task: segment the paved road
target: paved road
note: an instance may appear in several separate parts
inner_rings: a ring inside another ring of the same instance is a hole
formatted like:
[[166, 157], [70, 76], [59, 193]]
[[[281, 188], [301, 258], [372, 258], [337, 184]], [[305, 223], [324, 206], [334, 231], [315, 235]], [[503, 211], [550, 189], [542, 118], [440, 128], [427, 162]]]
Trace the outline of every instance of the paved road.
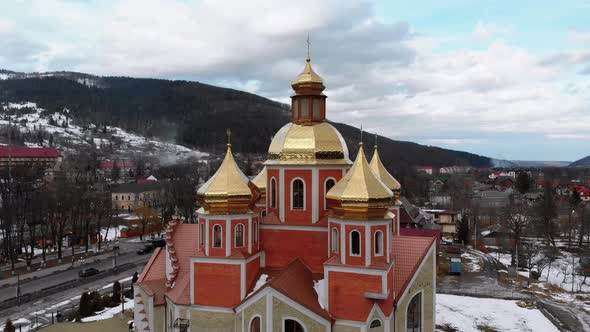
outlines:
[[[35, 279], [30, 279], [21, 283], [21, 294], [31, 293], [69, 281], [79, 279], [78, 274], [81, 269], [88, 267], [94, 267], [102, 271], [113, 269], [113, 257], [109, 254], [103, 256], [102, 260], [85, 264], [78, 265], [74, 268], [58, 272]], [[117, 259], [117, 265], [121, 265], [127, 263], [146, 263], [150, 255], [139, 256], [134, 252], [144, 244], [130, 240], [120, 241], [121, 253]], [[9, 286], [0, 288], [0, 302], [15, 297], [16, 293], [16, 284]]]

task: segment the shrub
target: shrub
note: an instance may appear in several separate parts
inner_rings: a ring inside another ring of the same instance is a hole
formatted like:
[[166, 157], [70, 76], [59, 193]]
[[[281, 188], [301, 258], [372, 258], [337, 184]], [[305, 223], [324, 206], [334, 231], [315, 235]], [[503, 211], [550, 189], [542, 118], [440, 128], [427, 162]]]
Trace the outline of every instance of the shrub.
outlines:
[[5, 323], [4, 330], [2, 331], [7, 332], [15, 332], [15, 328], [11, 320], [9, 319], [7, 319]]
[[80, 301], [79, 308], [78, 312], [81, 317], [87, 317], [92, 315], [93, 314], [92, 301], [90, 296], [87, 292], [83, 292], [81, 296]]

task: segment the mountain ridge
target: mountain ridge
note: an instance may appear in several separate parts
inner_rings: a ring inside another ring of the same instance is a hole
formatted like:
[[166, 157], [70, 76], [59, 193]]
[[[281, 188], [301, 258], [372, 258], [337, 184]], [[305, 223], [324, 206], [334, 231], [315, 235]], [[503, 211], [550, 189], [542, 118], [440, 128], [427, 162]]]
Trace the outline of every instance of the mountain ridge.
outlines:
[[[29, 101], [36, 103], [40, 107], [51, 112], [59, 111], [66, 107], [71, 111], [75, 120], [80, 123], [94, 123], [100, 126], [114, 126], [149, 137], [157, 137], [164, 140], [214, 153], [223, 151], [225, 144], [225, 128], [232, 128], [235, 150], [250, 153], [266, 154], [271, 137], [285, 124], [290, 121], [290, 106], [251, 93], [189, 81], [175, 81], [160, 79], [101, 76], [72, 72], [22, 73], [0, 70], [0, 103]], [[421, 165], [441, 166], [468, 165], [479, 167], [491, 166], [490, 158], [466, 152], [446, 149], [404, 141], [397, 141], [380, 136], [379, 143], [384, 163], [394, 168]], [[330, 121], [342, 134], [352, 153], [356, 152], [359, 138], [359, 129], [345, 124]]]

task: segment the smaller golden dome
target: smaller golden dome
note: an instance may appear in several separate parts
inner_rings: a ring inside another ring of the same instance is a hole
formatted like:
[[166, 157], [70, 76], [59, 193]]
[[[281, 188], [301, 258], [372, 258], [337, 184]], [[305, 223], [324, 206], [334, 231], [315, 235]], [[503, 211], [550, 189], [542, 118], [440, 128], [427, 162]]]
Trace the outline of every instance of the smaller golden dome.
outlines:
[[307, 93], [312, 92], [321, 93], [325, 88], [323, 79], [319, 75], [313, 71], [310, 58], [308, 57], [306, 60], [306, 64], [303, 72], [298, 75], [291, 83], [292, 87], [296, 93]]
[[387, 170], [384, 166], [380, 158], [378, 151], [378, 147], [376, 144], [374, 147], [374, 154], [370, 163], [371, 169], [380, 180], [390, 189], [394, 192], [396, 200], [399, 197], [401, 189], [401, 185]]
[[356, 159], [347, 174], [330, 189], [326, 196], [330, 207], [333, 211], [335, 216], [343, 218], [368, 220], [369, 219], [384, 219], [388, 208], [393, 204], [393, 192], [374, 174], [369, 165], [365, 155], [363, 146], [361, 142]]
[[265, 196], [266, 192], [267, 182], [267, 170], [266, 166], [252, 179], [252, 183], [260, 190], [261, 200], [263, 200]]
[[203, 207], [205, 214], [239, 214], [251, 212], [253, 204], [260, 197], [258, 188], [245, 176], [236, 163], [233, 157], [231, 149], [231, 144], [228, 144], [226, 154], [221, 165], [214, 175], [197, 190], [197, 198]]

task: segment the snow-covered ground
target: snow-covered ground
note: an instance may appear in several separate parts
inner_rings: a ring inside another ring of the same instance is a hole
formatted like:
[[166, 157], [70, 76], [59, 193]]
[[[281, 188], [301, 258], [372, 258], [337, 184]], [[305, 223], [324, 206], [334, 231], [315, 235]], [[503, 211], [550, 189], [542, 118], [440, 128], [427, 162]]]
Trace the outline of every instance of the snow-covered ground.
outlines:
[[[88, 322], [101, 320], [108, 319], [119, 313], [121, 313], [122, 309], [123, 309], [121, 305], [120, 305], [110, 308], [106, 308], [102, 311], [96, 313], [96, 315], [84, 318], [82, 318], [82, 322]], [[133, 309], [134, 305], [134, 300], [132, 299], [125, 298], [125, 302], [124, 306], [124, 310]]]
[[[95, 130], [97, 125], [89, 124], [84, 128], [76, 124], [69, 109], [64, 109], [59, 112], [51, 113], [31, 102], [23, 102], [19, 103], [11, 103], [0, 105], [0, 109], [6, 112], [0, 116], [0, 125], [6, 125], [10, 122], [22, 132], [35, 134], [37, 130], [42, 130], [54, 136], [54, 144], [62, 151], [75, 151], [74, 146], [81, 147], [87, 147], [93, 144], [99, 149], [108, 147], [115, 141], [120, 142], [121, 150], [130, 153], [135, 152], [158, 157], [163, 162], [171, 162], [188, 158], [205, 158], [208, 154], [179, 145], [145, 137], [128, 132], [118, 127], [106, 126], [107, 134], [102, 134], [102, 130]], [[27, 113], [7, 114], [11, 110], [27, 110]], [[39, 146], [39, 142], [26, 142], [26, 146]], [[44, 138], [43, 146], [49, 146], [48, 137]]]
[[472, 254], [468, 252], [464, 252], [461, 256], [464, 262], [464, 267], [465, 265], [466, 272], [480, 272], [481, 270], [481, 258]]
[[515, 301], [495, 299], [488, 299], [460, 296], [441, 294], [437, 294], [436, 321], [436, 325], [447, 325], [453, 327], [462, 332], [477, 332], [482, 331], [482, 327], [489, 327], [495, 331], [512, 332], [525, 332], [529, 331], [558, 332], [559, 330], [537, 309], [529, 309], [518, 306]]

